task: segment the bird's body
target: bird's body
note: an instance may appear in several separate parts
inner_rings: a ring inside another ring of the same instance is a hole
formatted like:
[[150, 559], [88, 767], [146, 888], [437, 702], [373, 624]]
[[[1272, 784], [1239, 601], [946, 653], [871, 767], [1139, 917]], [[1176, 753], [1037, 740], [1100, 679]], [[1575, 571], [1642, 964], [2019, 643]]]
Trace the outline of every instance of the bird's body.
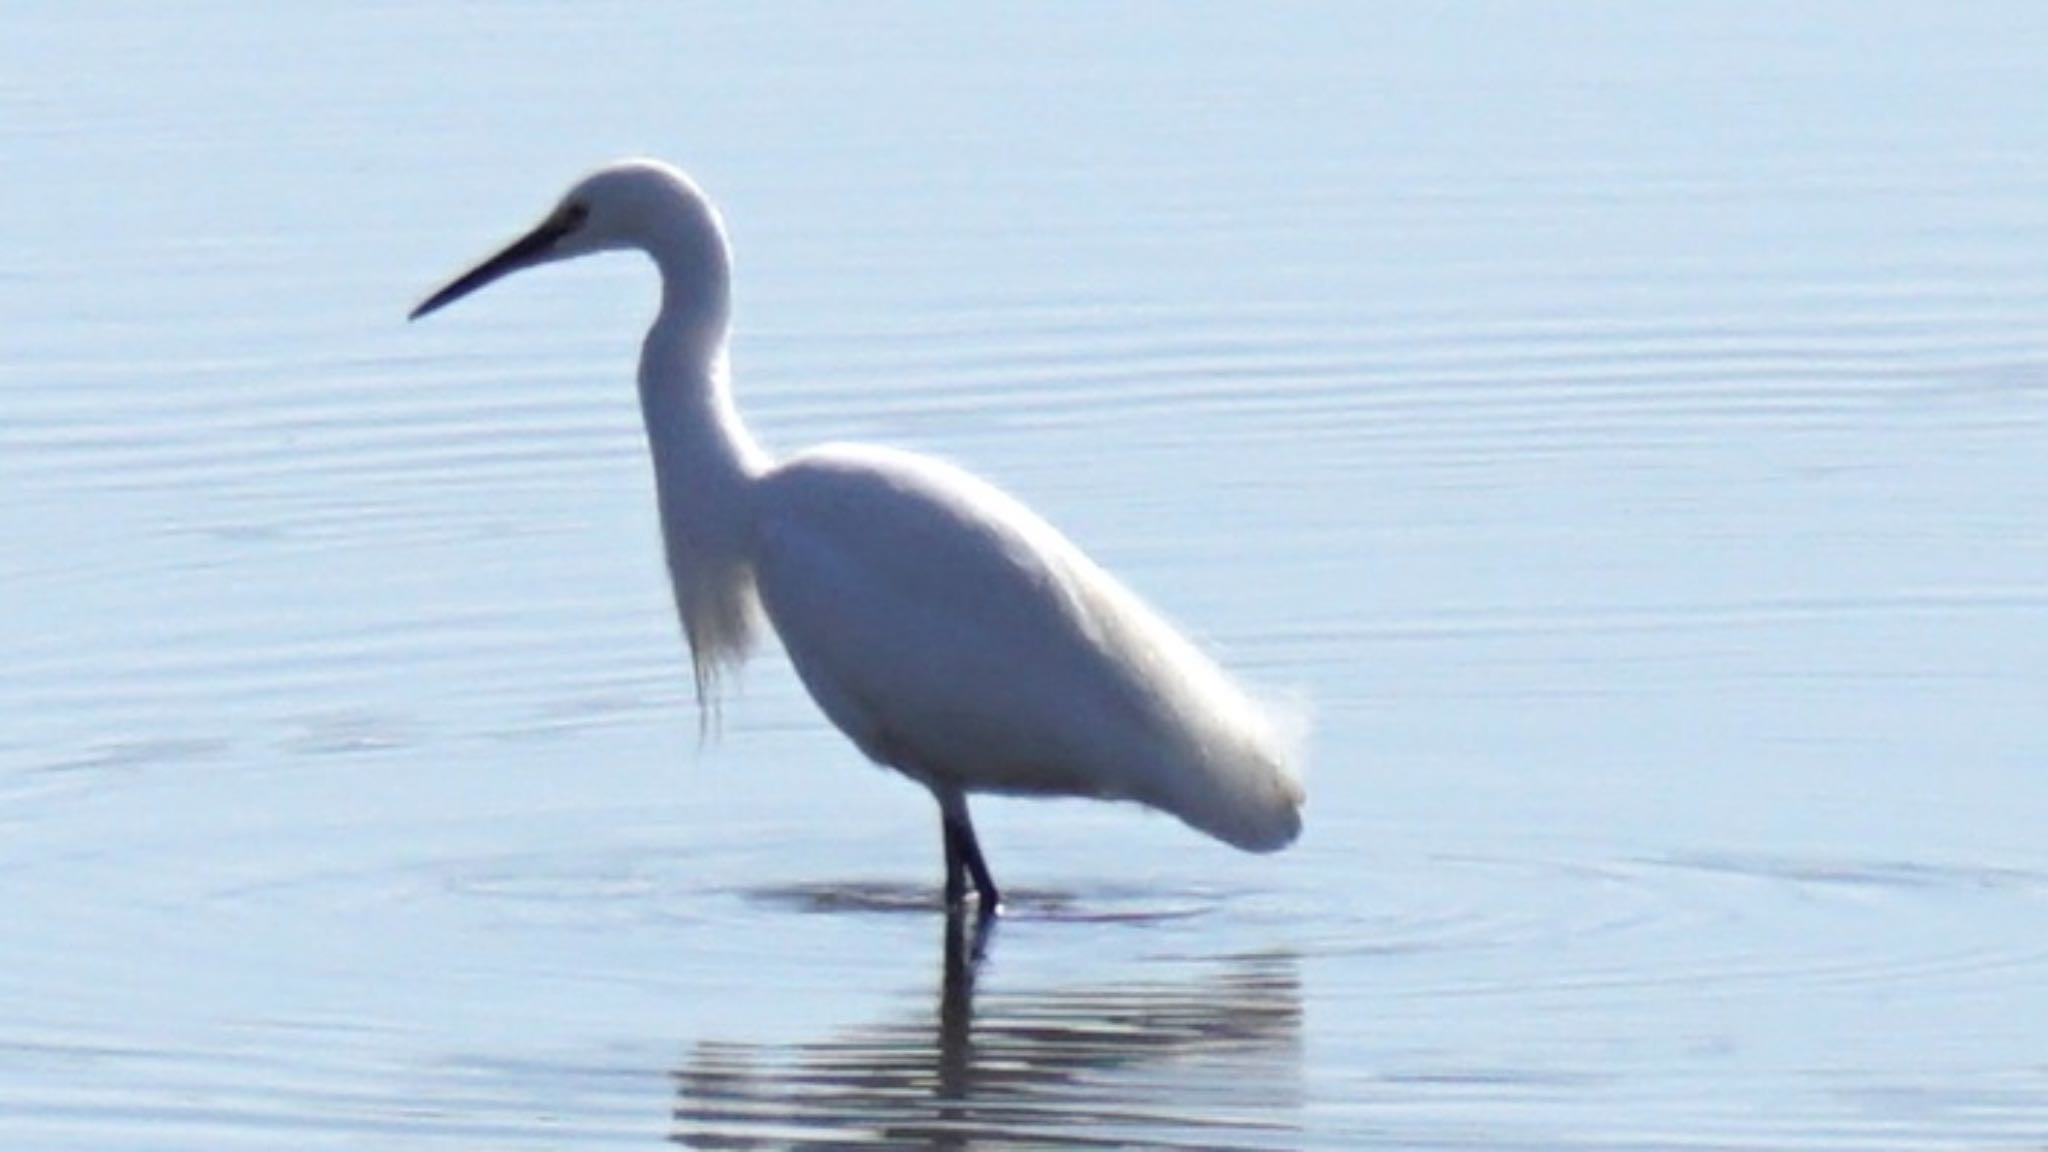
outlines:
[[726, 368], [729, 274], [723, 231], [713, 208], [680, 172], [650, 161], [622, 161], [582, 181], [539, 228], [419, 306], [417, 317], [518, 268], [595, 251], [634, 247], [648, 252], [663, 275], [663, 304], [644, 346], [639, 380], [670, 571], [703, 702], [715, 704], [719, 672], [745, 659], [762, 609], [818, 706], [868, 757], [925, 785], [940, 803], [946, 831], [949, 903], [959, 901], [969, 871], [988, 912], [997, 898], [966, 813], [968, 792], [1087, 797], [1143, 802], [1244, 850], [1275, 851], [1298, 835], [1303, 794], [1273, 724], [1208, 658], [1029, 508], [958, 468], [923, 456], [863, 445], [827, 445], [776, 463], [752, 441], [732, 404]]
[[802, 679], [822, 709], [866, 754], [938, 790], [1081, 796], [1144, 802], [1240, 847], [1270, 850], [1290, 841], [1298, 829], [1298, 795], [1262, 722], [1210, 662], [1042, 519], [1000, 491], [947, 464], [888, 449], [843, 445], [809, 452], [766, 474], [761, 491], [755, 573], [762, 600]]

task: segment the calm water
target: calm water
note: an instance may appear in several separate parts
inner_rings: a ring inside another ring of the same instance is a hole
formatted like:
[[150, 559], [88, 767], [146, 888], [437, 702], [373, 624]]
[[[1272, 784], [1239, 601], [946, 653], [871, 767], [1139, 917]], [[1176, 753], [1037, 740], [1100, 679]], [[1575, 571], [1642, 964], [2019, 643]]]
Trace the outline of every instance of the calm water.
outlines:
[[[969, 22], [940, 6], [727, 11], [674, 5], [47, 6], [15, 13], [0, 44], [0, 591], [0, 1144], [23, 1149], [933, 1146], [2043, 1149], [2048, 1125], [2048, 14], [2012, 4], [1536, 5], [1051, 8]], [[724, 203], [739, 252], [741, 402], [770, 445], [877, 438], [959, 458], [1037, 505], [1268, 692], [1312, 711], [1310, 832], [1285, 856], [1244, 858], [1140, 812], [1075, 804], [983, 804], [982, 836], [1019, 906], [991, 940], [946, 940], [929, 799], [856, 760], [769, 653], [701, 747], [659, 558], [630, 372], [652, 280], [627, 259], [532, 274], [418, 327], [401, 316], [428, 288], [523, 227], [583, 169], [629, 151], [680, 161]]]

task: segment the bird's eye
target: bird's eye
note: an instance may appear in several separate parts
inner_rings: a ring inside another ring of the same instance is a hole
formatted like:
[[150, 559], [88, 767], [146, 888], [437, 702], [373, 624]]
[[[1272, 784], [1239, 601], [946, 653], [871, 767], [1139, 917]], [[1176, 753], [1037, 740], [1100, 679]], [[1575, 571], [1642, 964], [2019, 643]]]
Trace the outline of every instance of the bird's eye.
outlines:
[[559, 219], [560, 225], [564, 231], [573, 230], [581, 226], [588, 217], [589, 211], [587, 205], [579, 202], [572, 202], [564, 207], [561, 211]]

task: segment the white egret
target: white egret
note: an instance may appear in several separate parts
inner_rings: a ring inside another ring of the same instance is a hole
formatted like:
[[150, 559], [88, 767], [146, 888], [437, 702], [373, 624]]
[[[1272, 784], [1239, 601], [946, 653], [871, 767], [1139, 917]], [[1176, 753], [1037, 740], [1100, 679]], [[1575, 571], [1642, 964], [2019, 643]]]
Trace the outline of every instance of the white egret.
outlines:
[[702, 707], [715, 706], [719, 674], [746, 659], [762, 609], [819, 708], [869, 758], [926, 786], [942, 812], [947, 906], [959, 906], [970, 874], [985, 915], [1000, 901], [968, 816], [968, 792], [1089, 797], [1145, 803], [1242, 850], [1274, 852], [1297, 838], [1305, 794], [1273, 721], [1204, 654], [1027, 507], [954, 466], [903, 452], [861, 445], [825, 445], [777, 463], [757, 445], [735, 411], [728, 380], [730, 256], [719, 213], [685, 174], [660, 162], [627, 159], [579, 181], [536, 228], [421, 302], [414, 320], [506, 275], [533, 266], [611, 250], [642, 250], [661, 274], [661, 307], [643, 344], [638, 380], [669, 571]]

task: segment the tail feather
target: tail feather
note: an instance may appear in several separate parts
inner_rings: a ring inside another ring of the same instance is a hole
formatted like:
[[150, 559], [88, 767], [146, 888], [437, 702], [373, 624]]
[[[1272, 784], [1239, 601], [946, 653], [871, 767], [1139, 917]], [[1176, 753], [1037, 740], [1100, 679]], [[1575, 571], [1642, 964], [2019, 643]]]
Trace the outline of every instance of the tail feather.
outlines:
[[[1206, 724], [1208, 741], [1189, 751], [1179, 770], [1164, 775], [1167, 787], [1157, 804], [1195, 828], [1243, 850], [1262, 853], [1277, 851], [1292, 843], [1301, 834], [1305, 789], [1267, 724], [1255, 714], [1240, 714], [1228, 722]], [[1250, 700], [1239, 700], [1246, 710], [1256, 710]]]
[[1131, 702], [1150, 730], [1148, 763], [1135, 774], [1136, 799], [1173, 814], [1192, 827], [1245, 851], [1274, 852], [1292, 843], [1301, 833], [1305, 788], [1293, 765], [1295, 733], [1230, 679], [1220, 666], [1133, 594], [1100, 571], [1084, 584], [1093, 592], [1092, 614], [1100, 650], [1122, 664]]

